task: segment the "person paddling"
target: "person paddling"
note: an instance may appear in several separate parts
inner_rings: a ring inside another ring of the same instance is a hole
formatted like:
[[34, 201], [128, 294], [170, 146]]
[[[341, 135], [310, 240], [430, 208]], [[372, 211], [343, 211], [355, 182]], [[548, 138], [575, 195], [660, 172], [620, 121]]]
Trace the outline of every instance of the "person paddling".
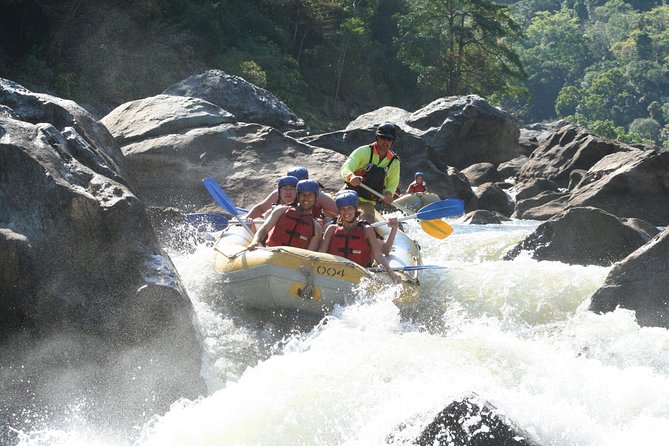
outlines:
[[271, 193], [261, 202], [252, 207], [246, 217], [249, 220], [264, 217], [267, 212], [277, 205], [289, 205], [296, 204], [297, 193], [296, 190], [296, 186], [299, 180], [297, 177], [288, 175], [280, 178], [277, 183], [278, 188]]
[[391, 204], [399, 183], [400, 173], [400, 158], [390, 150], [397, 137], [397, 132], [395, 124], [386, 122], [378, 126], [375, 135], [375, 143], [359, 147], [352, 152], [341, 168], [340, 173], [348, 188], [356, 191], [360, 198], [360, 206], [365, 220], [371, 222], [375, 221], [375, 203], [380, 198], [359, 185], [363, 184], [384, 196], [383, 201], [387, 204]]
[[410, 184], [406, 190], [406, 194], [410, 194], [422, 192], [426, 192], [428, 191], [426, 183], [424, 181], [424, 173], [419, 171], [415, 173], [415, 181]]
[[325, 232], [319, 248], [319, 252], [325, 252], [347, 258], [366, 268], [370, 266], [373, 259], [385, 269], [393, 281], [397, 283], [402, 279], [393, 271], [383, 254], [374, 229], [365, 221], [360, 219], [360, 214], [358, 210], [358, 194], [354, 191], [339, 192], [335, 199], [339, 214], [337, 224], [329, 226]]
[[253, 250], [260, 246], [289, 246], [317, 251], [322, 233], [321, 226], [312, 213], [312, 209], [317, 200], [319, 193], [319, 186], [317, 182], [312, 180], [301, 180], [296, 185], [298, 205], [292, 206], [277, 206], [270, 214], [268, 218], [256, 233], [248, 249]]
[[[273, 206], [280, 204], [287, 205], [293, 203], [284, 201], [281, 197], [281, 193], [282, 185], [278, 189], [273, 191], [261, 202], [252, 207], [246, 219], [251, 219], [263, 217]], [[312, 209], [314, 216], [322, 219], [326, 217], [333, 218], [337, 216], [336, 207], [333, 199], [323, 193], [319, 193], [317, 202]], [[286, 177], [282, 177], [279, 181], [280, 182], [286, 178], [291, 177], [295, 178], [293, 189], [299, 180], [306, 180], [309, 176], [308, 171], [306, 167], [295, 167], [288, 170]]]

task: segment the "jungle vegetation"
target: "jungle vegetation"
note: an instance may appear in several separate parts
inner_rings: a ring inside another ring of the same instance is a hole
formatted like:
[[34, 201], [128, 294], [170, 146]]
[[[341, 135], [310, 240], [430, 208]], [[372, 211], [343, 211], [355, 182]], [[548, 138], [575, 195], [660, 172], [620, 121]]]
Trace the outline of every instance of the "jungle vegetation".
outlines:
[[0, 75], [28, 87], [75, 100], [101, 116], [123, 102], [154, 95], [186, 77], [214, 68], [240, 76], [274, 93], [307, 122], [313, 132], [342, 128], [353, 118], [381, 106], [392, 105], [412, 111], [441, 96], [477, 94], [513, 113], [523, 123], [566, 119], [585, 126], [597, 134], [625, 141], [669, 146], [669, 0], [0, 0]]

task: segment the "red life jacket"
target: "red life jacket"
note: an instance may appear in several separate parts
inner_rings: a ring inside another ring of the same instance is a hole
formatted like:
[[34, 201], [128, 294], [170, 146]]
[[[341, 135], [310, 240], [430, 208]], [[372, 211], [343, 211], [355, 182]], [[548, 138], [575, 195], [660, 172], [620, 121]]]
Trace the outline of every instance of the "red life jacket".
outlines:
[[362, 266], [366, 267], [371, 264], [372, 251], [370, 246], [366, 239], [364, 227], [368, 224], [364, 221], [360, 221], [351, 232], [346, 231], [342, 225], [338, 225], [333, 235], [328, 248], [328, 253], [344, 257], [353, 261]]
[[410, 193], [426, 192], [427, 190], [425, 183], [419, 184], [415, 181], [410, 184], [409, 189]]
[[314, 217], [310, 214], [299, 216], [295, 208], [291, 207], [281, 216], [268, 235], [266, 246], [289, 246], [307, 249], [309, 243], [314, 235]]
[[312, 213], [315, 218], [320, 219], [324, 218], [324, 214], [323, 214], [321, 206], [316, 203], [312, 208]]

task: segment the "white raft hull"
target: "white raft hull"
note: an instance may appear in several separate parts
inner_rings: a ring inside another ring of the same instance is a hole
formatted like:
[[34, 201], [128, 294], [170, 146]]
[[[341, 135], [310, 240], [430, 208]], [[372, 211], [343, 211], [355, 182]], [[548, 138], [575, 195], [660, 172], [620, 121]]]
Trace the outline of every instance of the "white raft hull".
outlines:
[[[252, 238], [240, 226], [229, 226], [215, 245], [214, 267], [221, 275], [224, 299], [231, 304], [247, 309], [298, 312], [319, 315], [327, 314], [334, 306], [351, 304], [355, 297], [354, 289], [364, 279], [371, 279], [370, 287], [393, 283], [386, 273], [374, 273], [342, 257], [290, 247], [261, 248], [251, 251], [245, 250]], [[420, 264], [420, 248], [416, 243], [399, 230], [392, 252], [388, 257], [391, 267], [398, 268]], [[399, 305], [414, 303], [419, 297], [417, 270], [410, 273], [398, 272], [402, 280], [402, 290], [394, 302]], [[389, 230], [386, 226], [381, 228], [382, 235]]]

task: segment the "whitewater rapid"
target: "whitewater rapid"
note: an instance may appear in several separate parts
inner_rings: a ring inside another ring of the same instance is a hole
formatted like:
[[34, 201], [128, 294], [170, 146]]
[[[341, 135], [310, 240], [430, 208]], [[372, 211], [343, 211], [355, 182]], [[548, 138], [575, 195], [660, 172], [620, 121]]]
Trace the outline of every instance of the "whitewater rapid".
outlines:
[[158, 414], [128, 443], [73, 424], [70, 428], [23, 435], [23, 445], [229, 445], [362, 445], [409, 444], [432, 418], [452, 401], [475, 392], [545, 446], [669, 445], [669, 330], [639, 327], [632, 312], [621, 310], [599, 316], [587, 311], [588, 298], [604, 281], [610, 267], [569, 265], [558, 262], [539, 262], [524, 254], [512, 261], [502, 261], [503, 253], [534, 230], [538, 222], [510, 222], [500, 225], [462, 225], [450, 220], [456, 231], [445, 240], [430, 239], [415, 222], [408, 223], [408, 233], [422, 245], [423, 263], [445, 265], [445, 269], [422, 272], [423, 299], [412, 308], [399, 309], [392, 303], [396, 290], [391, 287], [376, 296], [359, 289], [357, 304], [337, 308], [322, 321], [274, 321], [209, 306], [218, 278], [209, 268], [211, 249], [203, 244], [190, 253], [171, 253], [196, 309], [206, 353], [203, 369], [210, 395], [197, 401], [177, 401], [167, 414]]

